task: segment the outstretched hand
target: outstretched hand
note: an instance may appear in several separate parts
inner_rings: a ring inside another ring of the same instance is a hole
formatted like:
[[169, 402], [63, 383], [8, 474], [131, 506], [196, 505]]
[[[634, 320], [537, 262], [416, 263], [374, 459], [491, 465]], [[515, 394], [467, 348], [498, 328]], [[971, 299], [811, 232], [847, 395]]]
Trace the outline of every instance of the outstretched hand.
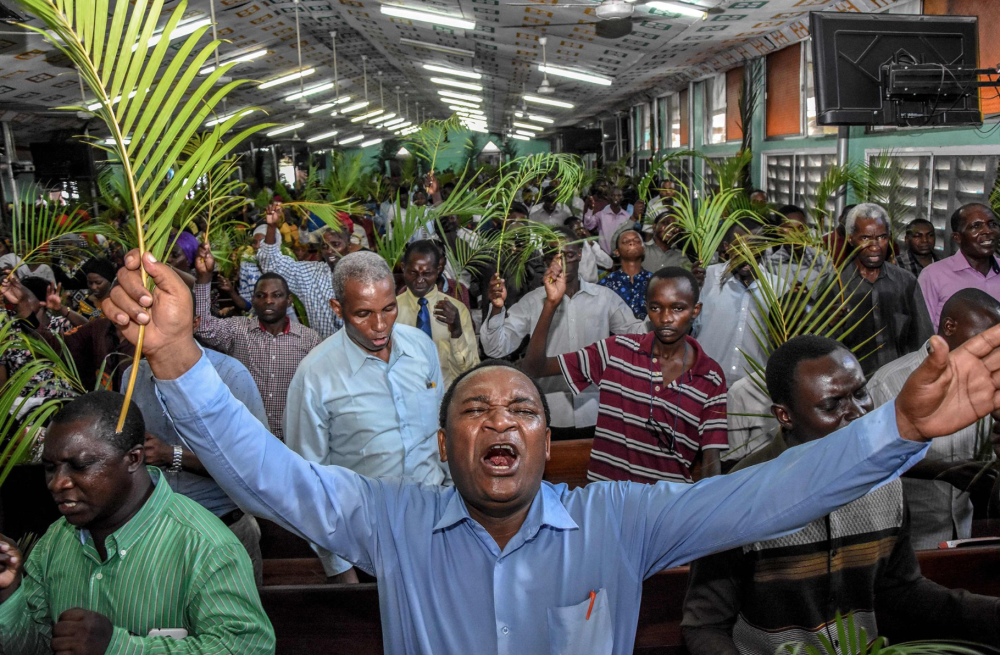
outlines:
[[546, 300], [551, 303], [558, 305], [566, 293], [567, 284], [565, 272], [562, 263], [562, 254], [557, 254], [553, 259], [544, 276], [544, 286], [546, 294]]
[[1000, 326], [995, 326], [969, 340], [950, 354], [946, 342], [940, 336], [932, 336], [930, 344], [930, 353], [920, 366], [910, 375], [895, 401], [896, 418], [900, 435], [908, 440], [923, 441], [955, 433], [1000, 408]]
[[138, 250], [132, 250], [125, 257], [125, 266], [118, 271], [117, 277], [119, 284], [113, 287], [108, 297], [102, 301], [103, 313], [116, 325], [127, 340], [134, 344], [138, 341], [140, 324], [145, 326], [143, 350], [153, 372], [159, 379], [175, 379], [192, 367], [202, 355], [192, 336], [193, 301], [190, 289], [169, 265], [156, 261], [148, 251], [143, 257], [142, 266], [156, 285], [151, 293], [142, 283]]

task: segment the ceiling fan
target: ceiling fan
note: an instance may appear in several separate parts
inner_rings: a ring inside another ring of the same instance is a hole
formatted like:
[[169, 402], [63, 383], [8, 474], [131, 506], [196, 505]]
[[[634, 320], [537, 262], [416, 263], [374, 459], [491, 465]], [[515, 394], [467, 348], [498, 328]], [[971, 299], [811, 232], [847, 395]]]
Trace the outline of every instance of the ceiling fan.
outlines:
[[[524, 28], [555, 27], [585, 25], [594, 25], [597, 36], [610, 39], [622, 38], [632, 32], [634, 22], [663, 19], [663, 16], [646, 14], [634, 15], [634, 7], [644, 5], [655, 0], [604, 0], [598, 4], [590, 3], [572, 3], [544, 6], [546, 10], [568, 7], [586, 7], [593, 8], [598, 21], [579, 21], [571, 23], [555, 23], [542, 26], [535, 24], [526, 24], [503, 26], [501, 28]], [[718, 7], [708, 8], [687, 0], [671, 0], [670, 4], [680, 7], [688, 7], [693, 11], [699, 11], [709, 14], [718, 14], [724, 11]], [[539, 7], [539, 3], [505, 3], [509, 6]]]

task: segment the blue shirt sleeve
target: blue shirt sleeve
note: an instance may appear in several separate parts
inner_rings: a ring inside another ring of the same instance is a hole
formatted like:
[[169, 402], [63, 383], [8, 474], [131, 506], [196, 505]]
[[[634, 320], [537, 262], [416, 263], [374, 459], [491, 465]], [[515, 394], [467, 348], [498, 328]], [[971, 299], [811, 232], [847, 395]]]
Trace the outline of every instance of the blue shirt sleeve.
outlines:
[[207, 358], [203, 356], [194, 367], [175, 380], [156, 380], [157, 392], [178, 433], [205, 466], [211, 476], [239, 506], [253, 514], [273, 521], [370, 572], [373, 566], [378, 508], [384, 508], [382, 483], [335, 466], [322, 466], [308, 462], [285, 446], [230, 393]]
[[645, 578], [662, 569], [680, 565], [712, 553], [793, 533], [815, 520], [893, 480], [923, 458], [930, 445], [901, 439], [897, 429], [894, 403], [889, 403], [825, 438], [789, 449], [775, 460], [723, 476], [708, 478], [694, 485], [661, 482], [654, 485], [628, 484], [621, 498], [622, 533], [624, 552], [635, 554], [638, 570]]

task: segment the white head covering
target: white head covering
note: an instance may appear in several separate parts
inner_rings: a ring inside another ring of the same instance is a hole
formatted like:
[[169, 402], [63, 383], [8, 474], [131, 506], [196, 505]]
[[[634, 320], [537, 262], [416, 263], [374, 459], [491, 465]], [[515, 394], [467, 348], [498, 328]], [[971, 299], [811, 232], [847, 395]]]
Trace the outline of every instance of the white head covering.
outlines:
[[[266, 236], [268, 226], [266, 223], [260, 225], [256, 228], [254, 230], [252, 234], [253, 237], [260, 235]], [[280, 246], [283, 240], [280, 230], [275, 227], [276, 244]]]
[[0, 268], [7, 268], [16, 269], [17, 278], [22, 278], [29, 274], [30, 272], [26, 266], [20, 265], [22, 260], [15, 253], [9, 253], [0, 257]]

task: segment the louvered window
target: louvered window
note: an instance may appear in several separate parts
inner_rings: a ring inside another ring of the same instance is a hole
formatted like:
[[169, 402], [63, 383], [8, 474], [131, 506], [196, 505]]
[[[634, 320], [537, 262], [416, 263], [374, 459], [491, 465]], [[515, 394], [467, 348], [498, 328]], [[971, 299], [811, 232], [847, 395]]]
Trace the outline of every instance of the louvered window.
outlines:
[[[811, 223], [819, 218], [814, 210], [816, 199], [816, 191], [821, 181], [828, 171], [836, 162], [836, 155], [832, 152], [812, 152], [765, 155], [766, 189], [770, 202], [777, 206], [792, 204], [802, 207], [807, 213]], [[835, 197], [828, 200], [826, 209], [831, 215], [835, 210]]]

